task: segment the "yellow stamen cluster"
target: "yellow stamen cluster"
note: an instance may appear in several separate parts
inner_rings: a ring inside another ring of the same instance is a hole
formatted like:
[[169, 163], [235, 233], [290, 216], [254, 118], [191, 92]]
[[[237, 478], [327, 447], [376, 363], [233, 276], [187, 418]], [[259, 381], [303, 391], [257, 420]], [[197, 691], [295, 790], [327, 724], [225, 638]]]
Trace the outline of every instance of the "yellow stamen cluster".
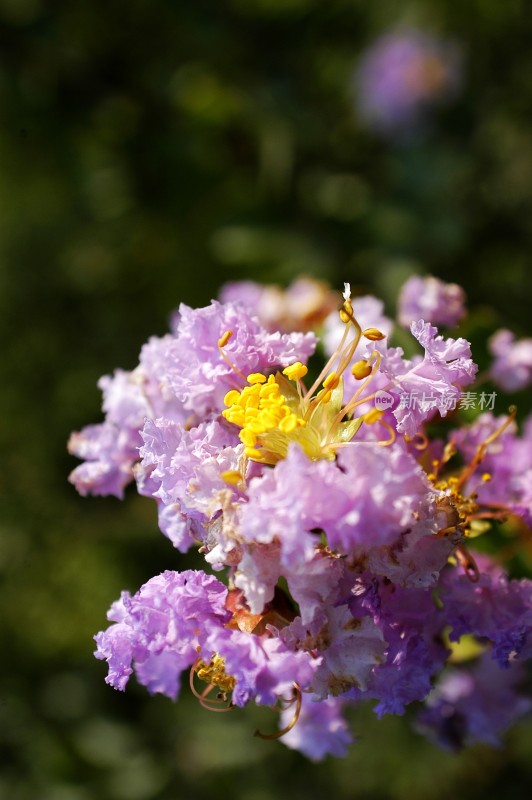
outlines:
[[427, 477], [432, 480], [436, 489], [446, 493], [452, 514], [450, 514], [450, 518], [455, 517], [457, 523], [461, 528], [465, 536], [469, 536], [471, 519], [480, 509], [476, 501], [477, 497], [475, 493], [466, 497], [462, 494], [461, 490], [460, 479], [456, 476], [451, 476], [446, 479], [436, 480], [436, 474], [430, 473]]
[[230, 422], [241, 427], [239, 437], [245, 446], [245, 455], [255, 460], [261, 460], [260, 453], [257, 449], [262, 435], [277, 430], [284, 434], [289, 434], [297, 428], [306, 426], [305, 420], [292, 411], [273, 374], [267, 378], [260, 373], [252, 373], [247, 379], [249, 384], [242, 391], [232, 390], [226, 394], [224, 401], [228, 408], [221, 413]]
[[203, 661], [199, 660], [195, 667], [195, 671], [200, 679], [210, 684], [219, 688], [224, 692], [231, 692], [236, 684], [235, 678], [229, 675], [225, 671], [225, 659], [218, 654], [214, 654], [209, 663], [207, 664]]

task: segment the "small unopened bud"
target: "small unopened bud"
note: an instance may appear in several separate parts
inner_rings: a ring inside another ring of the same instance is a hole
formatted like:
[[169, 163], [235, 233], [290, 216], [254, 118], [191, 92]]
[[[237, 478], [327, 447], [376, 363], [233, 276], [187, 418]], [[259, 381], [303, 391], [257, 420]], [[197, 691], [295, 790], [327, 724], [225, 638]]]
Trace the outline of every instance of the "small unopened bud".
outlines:
[[378, 329], [374, 327], [370, 327], [363, 331], [363, 336], [368, 339], [372, 341], [377, 341], [381, 340], [385, 338], [385, 334]]
[[351, 371], [356, 380], [361, 380], [366, 378], [371, 374], [372, 368], [368, 361], [364, 360], [360, 360], [352, 366]]

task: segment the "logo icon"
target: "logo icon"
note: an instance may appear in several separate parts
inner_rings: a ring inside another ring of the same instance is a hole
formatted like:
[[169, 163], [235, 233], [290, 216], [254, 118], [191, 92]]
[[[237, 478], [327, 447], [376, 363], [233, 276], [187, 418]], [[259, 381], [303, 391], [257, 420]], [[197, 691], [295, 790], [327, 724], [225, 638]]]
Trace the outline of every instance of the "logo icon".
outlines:
[[393, 406], [395, 402], [394, 396], [387, 392], [383, 390], [376, 391], [375, 400], [375, 407], [380, 411], [384, 411]]

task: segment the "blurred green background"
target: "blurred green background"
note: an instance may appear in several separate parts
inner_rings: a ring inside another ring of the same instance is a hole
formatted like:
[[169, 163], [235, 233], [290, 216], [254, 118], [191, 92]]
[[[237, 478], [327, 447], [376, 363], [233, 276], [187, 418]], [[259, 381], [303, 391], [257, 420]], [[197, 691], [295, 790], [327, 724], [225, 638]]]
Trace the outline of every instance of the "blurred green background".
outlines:
[[[131, 685], [123, 695], [104, 685], [105, 666], [92, 658], [92, 635], [106, 625], [104, 612], [124, 587], [134, 591], [157, 571], [191, 565], [157, 530], [155, 505], [128, 492], [127, 501], [78, 497], [66, 478], [76, 462], [64, 450], [70, 431], [101, 419], [97, 378], [119, 366], [131, 370], [148, 335], [165, 333], [169, 315], [179, 302], [205, 306], [226, 280], [245, 278], [286, 284], [302, 271], [341, 287], [344, 280], [383, 296], [391, 313], [398, 285], [412, 272], [428, 272], [463, 284], [475, 309], [470, 329], [479, 362], [486, 361], [485, 336], [501, 324], [525, 335], [530, 321], [532, 226], [532, 19], [527, 0], [446, 0], [391, 2], [384, 0], [128, 0], [0, 0], [0, 320], [2, 324], [0, 586], [2, 639], [0, 729], [4, 767], [0, 775], [0, 797], [9, 800], [193, 800], [227, 795], [239, 800], [335, 797], [408, 799], [481, 798], [495, 794], [528, 799], [532, 786], [532, 724], [512, 730], [500, 752], [477, 746], [459, 756], [442, 753], [407, 729], [404, 719], [375, 720], [369, 708], [352, 714], [359, 741], [346, 760], [313, 765], [280, 744], [253, 739], [254, 728], [274, 729], [271, 711], [250, 709], [222, 717], [200, 709], [185, 690], [178, 706]], [[439, 110], [427, 135], [406, 143], [383, 142], [358, 122], [353, 97], [353, 74], [361, 54], [379, 34], [400, 23], [413, 24], [457, 42], [464, 54], [463, 89], [449, 107]]]

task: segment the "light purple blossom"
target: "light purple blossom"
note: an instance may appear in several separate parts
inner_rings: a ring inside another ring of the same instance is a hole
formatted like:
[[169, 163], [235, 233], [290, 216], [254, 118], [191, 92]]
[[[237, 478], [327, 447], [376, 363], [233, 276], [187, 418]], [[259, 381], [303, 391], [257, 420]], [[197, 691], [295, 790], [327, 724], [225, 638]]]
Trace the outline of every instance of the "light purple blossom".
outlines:
[[173, 421], [161, 419], [155, 421], [147, 419], [142, 434], [144, 445], [140, 448], [141, 464], [137, 474], [142, 485], [142, 493], [148, 494], [159, 500], [159, 518], [161, 529], [171, 540], [176, 547], [184, 552], [193, 544], [195, 538], [203, 539], [201, 524], [208, 522], [220, 509], [215, 499], [217, 494], [227, 487], [221, 476], [224, 471], [237, 470], [243, 449], [234, 430], [215, 419], [188, 430]]
[[121, 691], [134, 671], [140, 683], [146, 685], [150, 692], [165, 694], [173, 699], [177, 697], [181, 672], [192, 667], [199, 657], [207, 664], [216, 655], [223, 657], [225, 673], [236, 681], [231, 701], [239, 707], [253, 699], [260, 704], [273, 704], [280, 698], [290, 696], [295, 682], [302, 689], [308, 689], [319, 661], [304, 651], [292, 652], [279, 638], [264, 638], [225, 627], [232, 614], [225, 607], [227, 589], [218, 580], [201, 572], [190, 570], [184, 573], [167, 572], [149, 581], [132, 597], [125, 591], [120, 601], [112, 606], [108, 617], [115, 624], [95, 637], [98, 647], [95, 656], [109, 663], [109, 674], [106, 681]]
[[130, 676], [135, 671], [139, 681], [152, 693], [159, 692], [175, 699], [179, 691], [179, 674], [194, 663], [198, 657], [198, 651], [206, 642], [209, 631], [225, 625], [231, 616], [225, 607], [227, 589], [219, 580], [202, 572], [190, 570], [182, 573], [167, 571], [148, 581], [134, 596], [123, 591], [121, 599], [111, 607], [108, 617], [114, 624], [96, 636], [97, 648], [96, 657], [109, 663], [109, 672], [106, 682], [123, 691]]
[[[179, 318], [176, 334], [168, 347], [166, 367], [169, 384], [184, 409], [203, 418], [211, 411], [221, 411], [224, 407], [223, 398], [230, 389], [241, 388], [246, 383], [235, 371], [235, 367], [245, 376], [251, 373], [269, 372], [297, 361], [306, 362], [315, 349], [316, 339], [313, 333], [269, 333], [260, 324], [256, 317], [250, 316], [242, 305], [212, 301], [211, 305], [201, 309], [192, 309], [182, 304], [179, 309]], [[228, 330], [234, 333], [223, 349], [232, 366], [225, 361], [218, 347], [218, 341]]]
[[458, 285], [454, 283], [446, 283], [432, 276], [411, 276], [403, 286], [400, 293], [398, 303], [398, 322], [404, 327], [409, 328], [412, 322], [421, 319], [427, 320], [435, 325], [452, 326], [456, 325], [466, 314], [465, 303], [466, 299], [464, 290]]
[[424, 358], [413, 362], [413, 366], [407, 362], [403, 371], [398, 374], [396, 355], [392, 363], [384, 357], [380, 368], [389, 378], [398, 393], [413, 400], [408, 404], [400, 403], [393, 412], [397, 422], [397, 432], [413, 437], [421, 427], [423, 422], [435, 413], [436, 408], [441, 417], [445, 417], [450, 409], [458, 402], [462, 388], [472, 383], [478, 369], [471, 357], [471, 346], [464, 338], [452, 339], [444, 339], [430, 323], [420, 320], [411, 324], [411, 332], [425, 350]]
[[[477, 370], [467, 340], [444, 338], [429, 321], [413, 320], [411, 330], [424, 352], [409, 359], [370, 331], [351, 353], [354, 335], [347, 284], [340, 322], [327, 321], [325, 347], [336, 357], [307, 383], [304, 366], [316, 343], [315, 335], [265, 330], [250, 307], [261, 303], [260, 287], [241, 284], [226, 291], [248, 301], [217, 303], [196, 311], [182, 305], [168, 336], [151, 339], [142, 349], [138, 367], [101, 379], [105, 420], [71, 436], [70, 450], [84, 460], [70, 478], [81, 492], [120, 495], [133, 475], [139, 493], [156, 501], [161, 530], [182, 553], [194, 546], [227, 585], [201, 571], [166, 572], [148, 581], [132, 596], [126, 591], [109, 611], [110, 627], [96, 635], [96, 657], [108, 663], [107, 683], [122, 691], [133, 674], [150, 692], [177, 698], [182, 672], [190, 672], [194, 692], [206, 707], [217, 694], [234, 707], [254, 703], [283, 708], [280, 727], [295, 723], [283, 739], [312, 759], [344, 755], [351, 739], [341, 712], [349, 704], [372, 699], [377, 715], [402, 714], [410, 703], [427, 700], [423, 722], [445, 745], [480, 740], [495, 744], [506, 727], [532, 704], [517, 686], [517, 663], [532, 659], [532, 579], [511, 580], [496, 558], [474, 555], [477, 520], [512, 514], [509, 524], [532, 522], [532, 417], [519, 433], [513, 418], [483, 414], [467, 427], [441, 425], [436, 439], [425, 423], [454, 410], [463, 388], [473, 381]], [[448, 324], [457, 319], [461, 298], [446, 285], [423, 282], [414, 298], [411, 282], [403, 306], [431, 308], [430, 318]], [[451, 652], [447, 645], [466, 635], [487, 652], [475, 667], [445, 671]], [[379, 300], [370, 296], [352, 301], [360, 327], [392, 331]], [[296, 283], [282, 297], [301, 312], [307, 287]], [[397, 400], [382, 412], [376, 401], [381, 390]], [[484, 699], [490, 681], [494, 699]]]
[[489, 350], [495, 358], [490, 370], [490, 376], [494, 383], [505, 391], [510, 392], [522, 390], [532, 385], [532, 338], [525, 338], [517, 340], [512, 332], [503, 328], [494, 334], [488, 342]]

